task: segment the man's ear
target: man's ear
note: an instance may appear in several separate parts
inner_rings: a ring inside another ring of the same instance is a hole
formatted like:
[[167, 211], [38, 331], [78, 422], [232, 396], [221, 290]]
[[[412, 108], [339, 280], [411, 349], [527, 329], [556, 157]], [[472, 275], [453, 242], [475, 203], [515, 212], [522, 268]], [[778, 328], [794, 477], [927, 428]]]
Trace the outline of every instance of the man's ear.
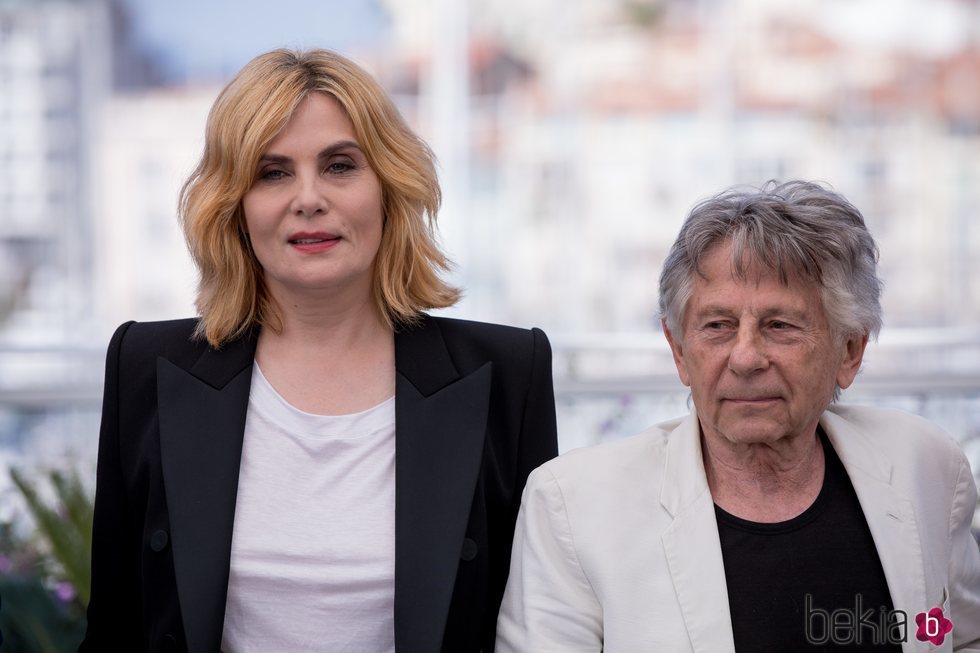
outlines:
[[837, 384], [841, 389], [845, 389], [851, 385], [860, 369], [868, 340], [868, 334], [850, 337], [844, 344], [845, 350], [843, 359], [836, 378]]
[[681, 341], [673, 335], [667, 325], [666, 320], [661, 320], [663, 332], [669, 344], [678, 374], [681, 381], [685, 386], [690, 386], [690, 381], [684, 356], [683, 345]]

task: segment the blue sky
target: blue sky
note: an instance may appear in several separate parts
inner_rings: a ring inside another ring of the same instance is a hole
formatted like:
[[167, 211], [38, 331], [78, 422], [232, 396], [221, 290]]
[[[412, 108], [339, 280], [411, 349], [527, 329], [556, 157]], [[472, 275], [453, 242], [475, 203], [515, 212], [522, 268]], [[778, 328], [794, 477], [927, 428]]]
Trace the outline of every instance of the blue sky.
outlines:
[[168, 72], [186, 80], [226, 78], [257, 54], [280, 46], [295, 47], [320, 46], [350, 54], [384, 40], [387, 28], [387, 18], [378, 0], [170, 0], [126, 0], [132, 11], [136, 33], [149, 52], [160, 55], [167, 64]]

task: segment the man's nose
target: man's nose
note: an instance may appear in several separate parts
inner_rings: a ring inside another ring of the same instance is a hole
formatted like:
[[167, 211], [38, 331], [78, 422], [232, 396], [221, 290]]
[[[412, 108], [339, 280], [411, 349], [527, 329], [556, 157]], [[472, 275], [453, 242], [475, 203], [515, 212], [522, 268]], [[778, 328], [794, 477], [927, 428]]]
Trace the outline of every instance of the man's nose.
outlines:
[[728, 368], [737, 375], [746, 375], [766, 369], [769, 364], [765, 343], [757, 326], [753, 325], [741, 325], [738, 330], [729, 357]]

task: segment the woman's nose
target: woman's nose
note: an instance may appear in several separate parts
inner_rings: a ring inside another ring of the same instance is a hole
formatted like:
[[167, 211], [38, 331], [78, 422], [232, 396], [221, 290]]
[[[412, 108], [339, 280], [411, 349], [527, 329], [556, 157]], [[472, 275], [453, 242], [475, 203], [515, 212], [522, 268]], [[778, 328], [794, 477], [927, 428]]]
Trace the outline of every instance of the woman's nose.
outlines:
[[311, 217], [327, 212], [329, 205], [327, 198], [325, 185], [317, 174], [302, 174], [297, 176], [295, 187], [296, 191], [291, 204], [291, 209], [294, 214], [306, 217]]

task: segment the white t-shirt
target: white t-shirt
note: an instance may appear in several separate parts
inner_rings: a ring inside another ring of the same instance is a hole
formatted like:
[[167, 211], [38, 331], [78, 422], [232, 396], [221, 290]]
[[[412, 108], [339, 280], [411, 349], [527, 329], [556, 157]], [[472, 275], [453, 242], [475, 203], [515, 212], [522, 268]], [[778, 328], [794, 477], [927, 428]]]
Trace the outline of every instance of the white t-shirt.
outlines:
[[324, 651], [358, 653], [394, 652], [393, 613], [395, 537], [395, 397], [361, 413], [337, 416], [312, 415], [294, 408], [276, 392], [255, 363], [251, 383], [235, 515], [222, 646], [224, 653]]

